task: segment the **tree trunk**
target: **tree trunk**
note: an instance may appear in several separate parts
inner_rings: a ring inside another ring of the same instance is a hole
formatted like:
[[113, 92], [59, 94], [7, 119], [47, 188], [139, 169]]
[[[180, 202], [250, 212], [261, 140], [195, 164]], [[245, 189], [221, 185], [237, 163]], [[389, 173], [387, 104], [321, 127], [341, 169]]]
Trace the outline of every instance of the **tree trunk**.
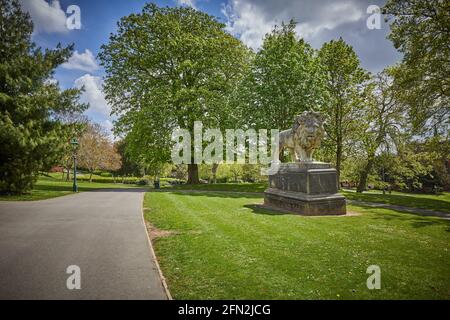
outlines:
[[340, 180], [341, 163], [342, 159], [342, 150], [341, 139], [338, 139], [337, 145], [336, 156], [336, 165], [337, 177], [338, 187], [339, 191], [341, 189]]
[[374, 163], [374, 155], [370, 155], [367, 163], [365, 167], [360, 176], [359, 183], [358, 182], [357, 192], [360, 193], [361, 193], [366, 190], [367, 181], [368, 175], [371, 170]]
[[199, 178], [198, 165], [193, 163], [192, 164], [188, 164], [188, 179], [187, 184], [199, 184]]
[[216, 176], [219, 165], [218, 163], [213, 163], [212, 166], [212, 172], [213, 180], [213, 184], [216, 184]]
[[67, 172], [66, 181], [70, 181], [70, 161], [72, 160], [68, 160], [67, 163]]
[[90, 175], [89, 180], [90, 184], [92, 181], [92, 177], [93, 171], [90, 171]]

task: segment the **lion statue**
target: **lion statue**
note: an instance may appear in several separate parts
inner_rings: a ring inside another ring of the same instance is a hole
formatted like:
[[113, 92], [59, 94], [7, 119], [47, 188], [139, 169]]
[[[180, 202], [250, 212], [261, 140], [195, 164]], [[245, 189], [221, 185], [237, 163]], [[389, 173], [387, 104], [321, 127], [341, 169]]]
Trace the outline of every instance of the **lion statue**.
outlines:
[[310, 111], [306, 111], [297, 117], [292, 128], [279, 133], [279, 145], [280, 157], [282, 154], [284, 149], [288, 149], [296, 162], [309, 162], [314, 161], [312, 157], [314, 150], [320, 146], [320, 142], [324, 135], [324, 116], [318, 112]]

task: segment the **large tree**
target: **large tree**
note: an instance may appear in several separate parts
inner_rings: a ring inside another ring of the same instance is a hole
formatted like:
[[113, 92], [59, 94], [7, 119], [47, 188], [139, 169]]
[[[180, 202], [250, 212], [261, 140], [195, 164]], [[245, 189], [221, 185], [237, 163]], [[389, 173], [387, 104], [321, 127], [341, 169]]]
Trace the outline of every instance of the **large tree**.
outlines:
[[79, 141], [79, 148], [77, 152], [80, 167], [88, 169], [90, 176], [90, 183], [92, 180], [92, 175], [95, 171], [100, 169], [112, 171], [115, 171], [119, 169], [121, 165], [121, 157], [114, 145], [109, 139], [107, 132], [99, 123], [88, 123], [86, 129], [81, 137]]
[[130, 175], [133, 176], [140, 176], [141, 174], [141, 168], [140, 164], [136, 162], [132, 159], [128, 153], [127, 148], [127, 143], [125, 139], [121, 139], [123, 140], [116, 141], [114, 145], [116, 149], [122, 160], [121, 167], [117, 170], [117, 174], [124, 176]]
[[425, 131], [444, 132], [449, 129], [450, 100], [450, 2], [446, 0], [389, 0], [383, 9], [390, 23], [391, 32], [389, 36], [396, 48], [403, 53], [403, 60], [395, 69], [395, 82], [402, 99], [409, 107], [410, 120], [418, 132], [425, 129]]
[[382, 145], [388, 148], [405, 132], [406, 126], [404, 120], [405, 116], [403, 106], [397, 101], [395, 93], [392, 87], [392, 78], [389, 73], [391, 71], [388, 69], [378, 73], [370, 84], [368, 84], [370, 91], [368, 91], [362, 116], [359, 120], [360, 126], [358, 141], [362, 144], [362, 152], [366, 158], [362, 169], [359, 176], [359, 180], [357, 188], [357, 192], [363, 192], [366, 188], [368, 177], [374, 166], [376, 159], [376, 155]]
[[327, 140], [323, 143], [333, 149], [338, 177], [340, 177], [341, 164], [354, 135], [358, 129], [358, 123], [364, 104], [365, 96], [366, 82], [369, 78], [369, 74], [365, 70], [361, 68], [359, 59], [352, 47], [347, 44], [341, 37], [339, 40], [333, 40], [323, 45], [319, 52], [320, 61], [324, 68], [327, 80], [327, 90], [329, 94], [328, 101], [323, 107], [323, 111], [328, 117], [326, 125]]
[[[150, 164], [170, 160], [170, 135], [174, 128], [187, 128], [192, 134], [194, 127], [194, 121], [202, 121], [206, 127], [218, 127], [233, 111], [227, 102], [229, 96], [242, 76], [244, 66], [247, 62], [248, 50], [240, 41], [225, 32], [225, 25], [219, 22], [213, 17], [191, 8], [182, 7], [172, 8], [161, 8], [153, 4], [146, 4], [140, 14], [133, 14], [120, 20], [116, 34], [111, 35], [109, 43], [103, 46], [99, 56], [106, 73], [105, 86], [106, 98], [112, 106], [113, 113], [119, 116], [116, 127], [117, 132], [127, 134], [127, 141], [135, 156]], [[193, 163], [188, 165], [188, 183], [198, 183], [198, 165]]]
[[302, 39], [297, 37], [295, 30], [296, 23], [291, 21], [287, 24], [283, 23], [279, 26], [275, 26], [273, 30], [265, 36], [261, 49], [256, 54], [252, 62], [250, 74], [242, 90], [246, 95], [242, 113], [243, 117], [249, 125], [267, 129], [275, 128], [283, 130], [292, 126], [295, 116], [306, 110], [319, 109], [323, 106], [326, 98], [325, 81], [316, 53], [311, 46]]
[[72, 46], [64, 48], [58, 45], [54, 50], [38, 48], [31, 40], [33, 26], [29, 15], [23, 12], [17, 0], [0, 0], [0, 159], [0, 192], [20, 193], [31, 189], [36, 175], [39, 170], [47, 169], [58, 162], [64, 143], [61, 138], [66, 127], [59, 119], [60, 115], [83, 111], [86, 106], [77, 104], [79, 91], [72, 89], [61, 91], [56, 83], [52, 79], [55, 68], [67, 60], [72, 55]]

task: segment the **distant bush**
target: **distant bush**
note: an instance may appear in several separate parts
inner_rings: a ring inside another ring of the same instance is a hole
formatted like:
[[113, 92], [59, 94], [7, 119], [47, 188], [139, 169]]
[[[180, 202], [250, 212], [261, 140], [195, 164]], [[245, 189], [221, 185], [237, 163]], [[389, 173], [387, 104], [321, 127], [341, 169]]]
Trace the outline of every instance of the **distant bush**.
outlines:
[[135, 184], [140, 185], [150, 185], [150, 180], [146, 178], [144, 178], [137, 180], [135, 183]]
[[101, 172], [100, 175], [102, 177], [112, 177], [112, 174], [109, 172]]
[[[114, 181], [117, 183], [132, 184], [136, 184], [140, 179], [133, 177], [125, 177], [127, 178], [116, 177], [115, 179], [111, 177], [93, 177], [92, 180], [93, 183], [113, 183]], [[82, 181], [89, 182], [89, 177], [87, 174], [86, 176], [80, 177], [79, 176], [78, 181]]]

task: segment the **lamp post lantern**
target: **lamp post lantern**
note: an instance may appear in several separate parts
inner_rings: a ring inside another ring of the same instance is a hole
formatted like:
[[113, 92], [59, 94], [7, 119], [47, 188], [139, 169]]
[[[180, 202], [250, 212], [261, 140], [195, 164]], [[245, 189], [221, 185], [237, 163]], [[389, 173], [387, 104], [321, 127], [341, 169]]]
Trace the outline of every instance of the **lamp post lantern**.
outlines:
[[73, 185], [73, 192], [78, 192], [77, 178], [76, 173], [76, 151], [78, 144], [78, 142], [76, 138], [71, 139], [71, 143], [73, 147], [73, 159], [74, 163], [73, 164], [73, 178], [74, 176]]

